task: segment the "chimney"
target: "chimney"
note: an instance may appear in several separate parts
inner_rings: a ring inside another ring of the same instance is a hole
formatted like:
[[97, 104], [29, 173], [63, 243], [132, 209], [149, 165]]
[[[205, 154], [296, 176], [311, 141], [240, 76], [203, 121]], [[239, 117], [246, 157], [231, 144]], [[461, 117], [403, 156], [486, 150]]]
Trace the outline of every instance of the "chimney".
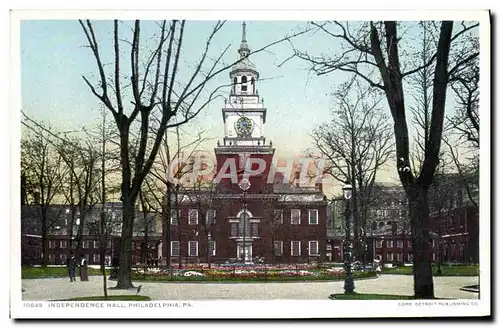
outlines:
[[295, 186], [298, 187], [300, 186], [300, 172], [298, 171], [297, 170], [294, 174], [294, 178]]
[[391, 227], [392, 235], [396, 235], [397, 233], [397, 224], [396, 222], [392, 222]]

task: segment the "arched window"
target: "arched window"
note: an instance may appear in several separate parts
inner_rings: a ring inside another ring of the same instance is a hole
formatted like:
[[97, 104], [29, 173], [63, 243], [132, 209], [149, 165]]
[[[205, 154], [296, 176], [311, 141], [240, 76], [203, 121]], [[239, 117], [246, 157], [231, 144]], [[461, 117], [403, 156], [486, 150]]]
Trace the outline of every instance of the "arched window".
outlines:
[[253, 88], [252, 93], [255, 94], [255, 90], [256, 91], [255, 89], [256, 87], [255, 83], [255, 79], [253, 76], [251, 79], [252, 90]]
[[233, 93], [236, 93], [237, 77], [234, 77], [233, 82]]
[[239, 235], [241, 236], [245, 235], [246, 236], [250, 236], [250, 216], [246, 213], [241, 213], [240, 217], [239, 226]]
[[247, 84], [247, 78], [246, 76], [242, 76], [241, 82], [242, 86], [241, 84], [241, 90], [243, 91], [247, 91], [247, 87], [246, 82]]
[[380, 222], [379, 223], [379, 228], [383, 227], [384, 226], [384, 222], [382, 221]]

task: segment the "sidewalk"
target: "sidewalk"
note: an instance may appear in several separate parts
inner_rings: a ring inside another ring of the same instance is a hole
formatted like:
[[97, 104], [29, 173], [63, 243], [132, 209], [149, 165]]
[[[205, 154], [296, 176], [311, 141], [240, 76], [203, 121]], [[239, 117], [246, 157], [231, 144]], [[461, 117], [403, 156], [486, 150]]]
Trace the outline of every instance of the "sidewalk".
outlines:
[[[329, 295], [335, 293], [343, 293], [343, 281], [329, 282], [277, 283], [168, 283], [146, 282], [134, 282], [135, 286], [142, 285], [141, 295], [146, 295], [155, 300], [264, 300], [278, 299], [297, 300], [328, 300]], [[23, 300], [54, 300], [85, 296], [92, 296], [103, 295], [102, 286], [102, 276], [91, 276], [88, 282], [76, 282], [70, 283], [67, 278], [39, 279], [26, 279], [22, 281], [23, 295]], [[412, 276], [400, 275], [382, 275], [377, 278], [355, 281], [356, 293], [369, 293], [407, 295], [413, 295], [413, 281]], [[441, 298], [466, 299], [477, 299], [479, 294], [459, 290], [465, 286], [478, 284], [478, 277], [434, 277], [435, 296]], [[131, 290], [108, 290], [109, 295], [136, 294], [136, 289]], [[107, 280], [109, 288], [115, 286], [116, 282]]]

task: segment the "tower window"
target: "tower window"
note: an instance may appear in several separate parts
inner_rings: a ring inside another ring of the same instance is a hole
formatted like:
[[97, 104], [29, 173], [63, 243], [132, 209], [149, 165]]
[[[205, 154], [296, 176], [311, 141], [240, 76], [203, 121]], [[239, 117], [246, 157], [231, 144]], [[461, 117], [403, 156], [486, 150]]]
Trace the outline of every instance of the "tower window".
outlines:
[[237, 92], [236, 91], [237, 79], [238, 78], [234, 77], [233, 82], [233, 93]]
[[246, 76], [242, 76], [241, 83], [242, 83], [241, 88], [242, 91], [247, 91], [247, 87], [246, 82], [247, 84], [247, 78]]

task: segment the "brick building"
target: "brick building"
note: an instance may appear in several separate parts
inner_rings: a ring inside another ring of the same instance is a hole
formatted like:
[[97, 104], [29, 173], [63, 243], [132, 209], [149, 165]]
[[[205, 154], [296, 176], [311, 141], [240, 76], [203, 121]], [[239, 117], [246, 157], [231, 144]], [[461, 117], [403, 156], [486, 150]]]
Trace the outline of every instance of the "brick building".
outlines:
[[[243, 23], [243, 36], [239, 51], [239, 59], [230, 72], [231, 90], [222, 110], [222, 120], [224, 124], [224, 136], [214, 149], [217, 165], [212, 180], [202, 188], [193, 187], [181, 193], [178, 207], [171, 233], [172, 240], [170, 249], [173, 261], [202, 262], [240, 262], [251, 263], [262, 259], [267, 263], [286, 263], [320, 261], [325, 260], [326, 240], [326, 211], [327, 205], [320, 184], [310, 187], [299, 184], [300, 176], [296, 175], [293, 183], [287, 183], [288, 176], [273, 169], [275, 148], [266, 138], [263, 132], [267, 117], [267, 112], [257, 90], [259, 75], [255, 65], [248, 58], [250, 51], [246, 39], [245, 23]], [[164, 259], [168, 251], [167, 245], [162, 245]], [[248, 189], [242, 188], [243, 183]]]

